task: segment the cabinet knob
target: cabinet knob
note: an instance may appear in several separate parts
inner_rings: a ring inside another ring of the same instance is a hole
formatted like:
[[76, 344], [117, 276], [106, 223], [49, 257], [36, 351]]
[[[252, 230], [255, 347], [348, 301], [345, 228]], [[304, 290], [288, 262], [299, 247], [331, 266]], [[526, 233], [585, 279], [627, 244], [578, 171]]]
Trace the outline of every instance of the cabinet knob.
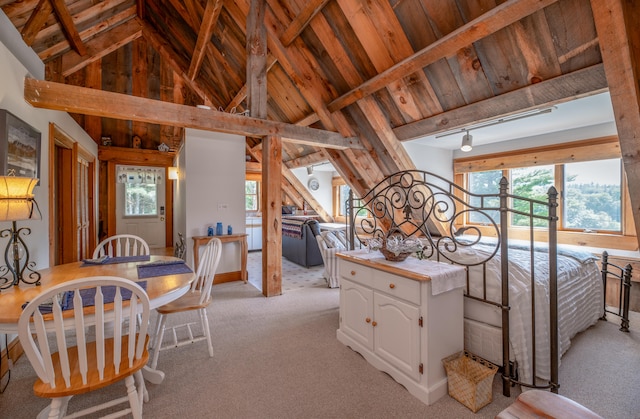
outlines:
[[352, 270], [351, 272], [350, 270], [350, 273], [353, 277], [356, 273], [356, 272]]
[[377, 326], [377, 322], [375, 321], [373, 321], [372, 324], [373, 327]]
[[368, 323], [372, 322], [370, 321], [372, 320], [368, 317], [364, 320]]
[[393, 289], [394, 287], [395, 289], [395, 284], [391, 283], [389, 284], [389, 288]]

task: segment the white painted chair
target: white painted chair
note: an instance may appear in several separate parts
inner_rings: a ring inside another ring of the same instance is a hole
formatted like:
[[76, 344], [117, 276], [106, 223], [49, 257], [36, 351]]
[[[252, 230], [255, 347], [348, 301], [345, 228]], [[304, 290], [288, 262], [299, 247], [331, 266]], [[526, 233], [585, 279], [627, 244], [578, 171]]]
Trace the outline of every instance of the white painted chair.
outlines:
[[107, 238], [98, 244], [93, 254], [94, 259], [104, 256], [115, 257], [149, 255], [150, 252], [148, 244], [139, 236], [128, 234], [119, 234]]
[[[185, 345], [207, 339], [209, 355], [213, 358], [213, 349], [207, 312], [207, 308], [211, 302], [211, 292], [215, 273], [220, 259], [222, 243], [218, 238], [213, 238], [207, 244], [200, 259], [196, 278], [192, 284], [190, 291], [178, 299], [157, 309], [158, 317], [156, 325], [152, 350], [153, 354], [151, 368], [156, 368], [160, 351]], [[163, 345], [167, 316], [171, 314], [188, 311], [198, 311], [202, 330], [202, 335], [194, 335], [192, 327], [196, 322], [171, 326], [173, 340]], [[183, 329], [187, 336], [179, 340], [178, 329]]]
[[[135, 419], [142, 418], [142, 409], [145, 386], [141, 370], [148, 361], [149, 355], [147, 348], [148, 338], [147, 333], [150, 311], [148, 295], [141, 287], [129, 280], [117, 277], [102, 276], [76, 279], [51, 288], [34, 298], [24, 309], [19, 320], [19, 338], [24, 350], [38, 377], [33, 388], [37, 396], [52, 399], [51, 404], [37, 417], [60, 418], [65, 417], [70, 397], [99, 389], [124, 379], [127, 395], [74, 413], [73, 417], [85, 416], [122, 403], [128, 402], [128, 406], [121, 411], [121, 416], [130, 413]], [[129, 320], [139, 315], [141, 323]], [[96, 310], [90, 310], [91, 304]]]

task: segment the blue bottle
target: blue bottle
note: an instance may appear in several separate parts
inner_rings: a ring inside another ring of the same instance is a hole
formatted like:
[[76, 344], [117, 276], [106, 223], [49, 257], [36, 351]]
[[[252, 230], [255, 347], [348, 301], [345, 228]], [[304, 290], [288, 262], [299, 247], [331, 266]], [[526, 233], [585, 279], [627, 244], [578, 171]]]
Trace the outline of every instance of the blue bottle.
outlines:
[[208, 229], [207, 234], [208, 236], [212, 236], [214, 235], [214, 231], [212, 226], [209, 226]]
[[228, 235], [232, 235], [233, 234], [232, 230], [232, 226], [230, 225], [228, 225], [227, 229], [227, 233]]
[[216, 227], [216, 235], [221, 236], [223, 233], [223, 224], [221, 222], [217, 222]]

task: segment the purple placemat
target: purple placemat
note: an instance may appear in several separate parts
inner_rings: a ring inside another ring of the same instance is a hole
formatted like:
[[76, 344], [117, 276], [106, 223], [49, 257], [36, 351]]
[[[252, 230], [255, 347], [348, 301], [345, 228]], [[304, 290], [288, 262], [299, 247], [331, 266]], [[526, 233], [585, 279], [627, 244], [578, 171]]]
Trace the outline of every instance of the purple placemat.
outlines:
[[135, 262], [150, 261], [150, 255], [138, 255], [136, 256], [129, 256], [113, 257], [105, 256], [95, 259], [84, 259], [82, 266], [100, 265], [111, 264], [123, 263], [130, 262]]
[[[83, 303], [83, 307], [95, 306], [95, 300], [96, 288], [88, 288], [79, 290]], [[74, 295], [74, 291], [66, 291], [61, 298], [61, 306], [62, 310], [70, 310], [74, 308], [74, 304], [73, 299]], [[105, 304], [114, 303], [116, 291], [116, 286], [101, 286]], [[52, 313], [52, 303], [44, 303], [39, 306], [40, 313]], [[123, 301], [131, 299], [132, 294], [131, 290], [125, 288], [121, 288], [121, 293]], [[136, 283], [146, 291], [147, 287], [147, 281], [141, 281]], [[29, 302], [25, 302], [22, 307], [24, 309]]]
[[192, 273], [193, 271], [181, 260], [174, 261], [163, 261], [137, 265], [138, 274], [138, 278], [141, 279], [152, 277], [176, 274]]

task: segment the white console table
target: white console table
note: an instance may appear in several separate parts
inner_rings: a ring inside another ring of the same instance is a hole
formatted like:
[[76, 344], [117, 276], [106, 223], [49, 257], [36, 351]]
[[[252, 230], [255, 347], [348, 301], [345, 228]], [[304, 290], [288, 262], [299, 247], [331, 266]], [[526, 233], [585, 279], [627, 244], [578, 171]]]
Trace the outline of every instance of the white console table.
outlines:
[[464, 267], [413, 258], [400, 262], [387, 262], [380, 253], [356, 250], [338, 253], [338, 269], [341, 283], [340, 292], [340, 320], [337, 335], [338, 340], [360, 354], [376, 368], [389, 374], [412, 394], [428, 405], [433, 403], [447, 393], [447, 377], [441, 360], [463, 349], [463, 288], [466, 278]]

